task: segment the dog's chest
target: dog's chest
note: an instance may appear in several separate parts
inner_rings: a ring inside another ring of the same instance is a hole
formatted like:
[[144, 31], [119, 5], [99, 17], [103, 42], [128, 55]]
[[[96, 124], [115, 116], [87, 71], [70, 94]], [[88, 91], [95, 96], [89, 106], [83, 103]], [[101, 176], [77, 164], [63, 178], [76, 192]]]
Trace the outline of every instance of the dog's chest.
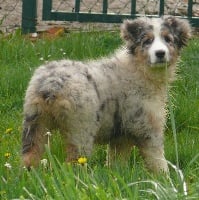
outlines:
[[151, 126], [153, 126], [152, 121], [155, 120], [160, 121], [157, 123], [164, 123], [165, 116], [166, 114], [164, 106], [165, 104], [162, 99], [155, 96], [145, 95], [142, 93], [139, 95], [133, 92], [128, 94], [126, 94], [116, 100], [110, 100], [104, 104], [99, 117], [99, 130], [96, 136], [96, 143], [108, 143], [113, 137], [118, 138], [122, 135], [133, 135], [136, 137], [140, 137], [138, 136], [147, 133], [147, 129], [151, 129]]

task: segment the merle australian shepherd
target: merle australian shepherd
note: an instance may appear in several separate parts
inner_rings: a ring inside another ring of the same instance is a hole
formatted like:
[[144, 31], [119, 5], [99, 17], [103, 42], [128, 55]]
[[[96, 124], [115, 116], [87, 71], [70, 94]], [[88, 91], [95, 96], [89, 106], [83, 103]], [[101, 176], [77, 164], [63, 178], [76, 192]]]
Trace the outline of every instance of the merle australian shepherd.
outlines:
[[159, 18], [140, 18], [133, 20], [125, 20], [121, 26], [121, 36], [125, 43], [122, 47], [116, 50], [114, 54], [107, 57], [96, 60], [84, 61], [65, 60], [53, 61], [39, 67], [35, 72], [30, 82], [25, 96], [22, 144], [22, 156], [23, 162], [26, 167], [37, 166], [44, 151], [44, 145], [46, 142], [46, 132], [50, 131], [57, 128], [65, 140], [66, 148], [66, 162], [72, 162], [76, 160], [81, 156], [89, 156], [95, 144], [109, 144], [111, 158], [121, 158], [124, 162], [130, 153], [133, 145], [137, 146], [145, 162], [147, 168], [155, 172], [168, 172], [167, 162], [164, 156], [163, 134], [166, 118], [166, 111], [165, 107], [167, 100], [167, 92], [168, 86], [175, 77], [176, 65], [180, 50], [187, 42], [191, 34], [191, 29], [189, 23], [185, 20], [170, 16]]

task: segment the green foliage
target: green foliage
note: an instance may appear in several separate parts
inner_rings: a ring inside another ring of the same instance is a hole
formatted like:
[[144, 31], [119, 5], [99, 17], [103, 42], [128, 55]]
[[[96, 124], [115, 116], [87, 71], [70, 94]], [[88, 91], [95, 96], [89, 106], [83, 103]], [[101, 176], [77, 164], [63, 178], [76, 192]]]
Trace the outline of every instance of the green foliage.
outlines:
[[[168, 127], [166, 131], [165, 145], [166, 155], [167, 159], [176, 164], [176, 155], [173, 135], [173, 131], [176, 131], [177, 151], [181, 171], [171, 164], [171, 178], [167, 178], [163, 176], [153, 176], [147, 172], [143, 167], [142, 159], [140, 158], [136, 148], [133, 149], [131, 160], [128, 164], [124, 164], [119, 161], [112, 167], [106, 166], [106, 159], [107, 147], [98, 147], [93, 156], [87, 163], [83, 165], [67, 166], [64, 162], [65, 157], [62, 139], [59, 134], [53, 133], [50, 139], [51, 146], [46, 148], [46, 153], [43, 158], [48, 160], [46, 166], [44, 161], [38, 169], [34, 169], [29, 172], [21, 166], [20, 156], [21, 152], [21, 130], [23, 99], [28, 82], [36, 67], [46, 61], [66, 58], [75, 59], [91, 59], [100, 57], [110, 53], [120, 45], [121, 41], [117, 32], [108, 33], [106, 32], [90, 32], [88, 33], [72, 33], [64, 35], [63, 37], [52, 40], [46, 39], [39, 39], [33, 42], [18, 33], [5, 37], [2, 35], [0, 39], [0, 140], [0, 199], [82, 199], [80, 200], [95, 199], [103, 200], [112, 199], [166, 199], [198, 199], [199, 195], [199, 138], [198, 134], [199, 130], [199, 62], [198, 58], [199, 44], [199, 38], [193, 39], [183, 51], [179, 66], [178, 79], [173, 86], [171, 96], [173, 115], [168, 121]], [[175, 124], [175, 130], [172, 130], [171, 124]], [[189, 187], [187, 196], [187, 191], [185, 186]]]

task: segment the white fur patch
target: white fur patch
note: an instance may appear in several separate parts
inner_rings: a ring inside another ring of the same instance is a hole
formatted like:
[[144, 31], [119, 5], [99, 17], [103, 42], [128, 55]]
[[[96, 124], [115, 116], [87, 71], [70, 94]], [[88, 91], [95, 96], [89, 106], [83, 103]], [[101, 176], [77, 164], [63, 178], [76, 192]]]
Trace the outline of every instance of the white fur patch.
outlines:
[[[161, 35], [161, 26], [159, 22], [159, 20], [154, 20], [153, 30], [154, 38], [153, 42], [148, 50], [150, 64], [154, 65], [155, 64], [164, 64], [166, 62], [167, 64], [170, 60], [170, 54], [169, 49], [167, 45]], [[159, 52], [165, 53], [164, 56], [160, 57], [158, 57], [158, 52]]]

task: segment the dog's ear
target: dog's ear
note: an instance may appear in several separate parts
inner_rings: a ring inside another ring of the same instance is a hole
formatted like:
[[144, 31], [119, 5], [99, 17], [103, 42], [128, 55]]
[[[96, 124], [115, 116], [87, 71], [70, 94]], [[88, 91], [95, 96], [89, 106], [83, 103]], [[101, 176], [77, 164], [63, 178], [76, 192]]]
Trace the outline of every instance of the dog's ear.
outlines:
[[164, 18], [164, 25], [169, 28], [174, 37], [175, 42], [179, 49], [180, 49], [187, 44], [188, 39], [191, 37], [191, 27], [188, 21], [189, 20], [181, 19], [171, 16], [169, 16]]
[[139, 37], [145, 26], [146, 22], [144, 20], [140, 19], [137, 19], [133, 20], [124, 20], [123, 24], [121, 26], [121, 35], [122, 39], [123, 39], [127, 42], [135, 42]]

